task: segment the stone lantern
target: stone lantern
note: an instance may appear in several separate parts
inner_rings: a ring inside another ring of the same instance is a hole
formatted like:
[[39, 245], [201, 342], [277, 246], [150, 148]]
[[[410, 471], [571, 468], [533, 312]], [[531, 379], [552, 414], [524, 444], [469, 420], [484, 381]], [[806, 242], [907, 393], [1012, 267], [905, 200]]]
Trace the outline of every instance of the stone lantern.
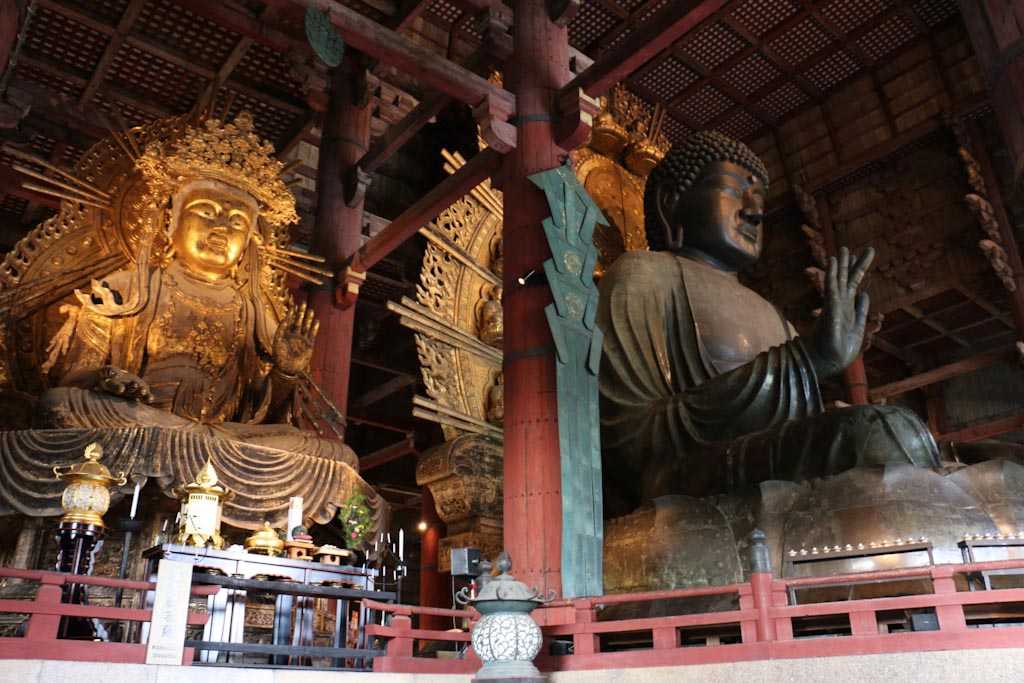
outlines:
[[554, 599], [554, 590], [546, 598], [508, 574], [512, 564], [506, 549], [500, 555], [497, 563], [501, 574], [489, 581], [487, 576], [479, 578], [480, 590], [476, 598], [470, 597], [465, 587], [455, 598], [461, 604], [470, 605], [483, 616], [473, 629], [471, 638], [474, 651], [484, 664], [472, 680], [481, 682], [494, 679], [544, 680], [532, 662], [539, 652], [542, 644], [542, 632], [530, 614], [539, 605]]

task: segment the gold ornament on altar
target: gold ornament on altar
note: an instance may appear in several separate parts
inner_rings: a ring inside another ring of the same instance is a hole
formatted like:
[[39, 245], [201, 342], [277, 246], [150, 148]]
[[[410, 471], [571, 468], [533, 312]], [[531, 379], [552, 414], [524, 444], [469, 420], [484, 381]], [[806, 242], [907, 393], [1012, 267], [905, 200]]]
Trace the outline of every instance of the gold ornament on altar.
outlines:
[[175, 489], [174, 493], [182, 502], [177, 535], [174, 542], [184, 545], [203, 547], [209, 545], [216, 549], [223, 549], [225, 540], [220, 536], [221, 516], [221, 504], [234, 496], [233, 492], [218, 484], [217, 474], [212, 465], [212, 461], [208, 460], [205, 465], [198, 473], [194, 482]]
[[285, 543], [280, 537], [277, 531], [271, 528], [269, 522], [264, 522], [264, 527], [256, 531], [245, 540], [244, 547], [247, 552], [258, 554], [264, 554], [268, 556], [273, 557], [280, 555], [285, 547]]
[[103, 456], [103, 450], [99, 443], [91, 443], [85, 449], [84, 454], [85, 462], [64, 466], [53, 466], [54, 476], [67, 484], [60, 502], [65, 512], [60, 521], [64, 523], [77, 523], [104, 526], [103, 516], [110, 507], [110, 486], [123, 486], [127, 481], [124, 471], [113, 477], [108, 468], [97, 461]]

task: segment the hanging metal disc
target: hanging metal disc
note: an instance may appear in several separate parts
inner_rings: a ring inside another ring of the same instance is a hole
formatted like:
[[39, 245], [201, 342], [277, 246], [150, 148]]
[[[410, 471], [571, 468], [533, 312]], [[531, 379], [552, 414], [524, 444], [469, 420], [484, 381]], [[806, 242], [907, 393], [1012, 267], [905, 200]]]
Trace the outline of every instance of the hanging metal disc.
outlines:
[[305, 17], [305, 32], [310, 45], [316, 54], [325, 65], [332, 68], [337, 66], [341, 63], [344, 53], [345, 45], [343, 40], [331, 23], [329, 10], [320, 10], [311, 4], [306, 6]]

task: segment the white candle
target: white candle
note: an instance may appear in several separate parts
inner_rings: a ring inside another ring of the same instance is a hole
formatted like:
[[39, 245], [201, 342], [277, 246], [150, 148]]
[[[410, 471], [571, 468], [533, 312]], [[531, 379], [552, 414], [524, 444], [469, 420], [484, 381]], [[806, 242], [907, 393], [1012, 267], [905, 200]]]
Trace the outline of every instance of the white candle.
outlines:
[[130, 513], [130, 519], [134, 519], [136, 515], [140, 493], [141, 486], [141, 482], [137, 482], [135, 486], [133, 498]]
[[400, 528], [398, 540], [398, 557], [400, 561], [404, 559], [404, 528]]

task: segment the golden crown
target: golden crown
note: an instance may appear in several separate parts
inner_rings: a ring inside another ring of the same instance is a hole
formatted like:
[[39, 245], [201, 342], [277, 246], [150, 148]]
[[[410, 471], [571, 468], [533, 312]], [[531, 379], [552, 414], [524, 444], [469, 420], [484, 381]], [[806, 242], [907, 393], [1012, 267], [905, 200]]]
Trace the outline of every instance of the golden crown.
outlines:
[[169, 142], [149, 144], [135, 165], [148, 182], [151, 196], [166, 196], [182, 183], [198, 179], [215, 179], [248, 193], [260, 203], [260, 217], [272, 226], [278, 227], [298, 222], [294, 195], [280, 177], [284, 165], [275, 158], [272, 144], [259, 138], [254, 132], [253, 120], [249, 112], [241, 112], [231, 124], [215, 119], [207, 119], [199, 125], [188, 127], [182, 136]]

